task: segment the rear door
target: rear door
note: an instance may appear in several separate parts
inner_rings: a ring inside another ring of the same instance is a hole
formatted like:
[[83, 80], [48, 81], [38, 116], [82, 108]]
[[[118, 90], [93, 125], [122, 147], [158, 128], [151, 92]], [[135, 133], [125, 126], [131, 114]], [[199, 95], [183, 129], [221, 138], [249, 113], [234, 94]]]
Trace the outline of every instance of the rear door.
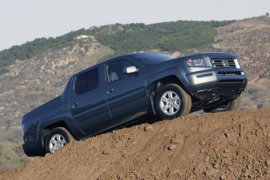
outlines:
[[85, 71], [76, 76], [74, 87], [74, 94], [72, 107], [71, 111], [80, 128], [88, 135], [92, 135], [101, 131], [105, 129], [109, 126], [111, 119], [108, 108], [106, 102], [106, 98], [104, 95], [105, 91], [104, 82], [105, 77], [103, 71], [101, 72], [99, 67], [98, 67]]
[[149, 100], [148, 96], [144, 82], [145, 82], [143, 74], [140, 69], [138, 72], [131, 74], [126, 74], [124, 70], [126, 67], [135, 66], [132, 62], [122, 59], [118, 59], [118, 60], [105, 64], [105, 68], [107, 79], [107, 102], [111, 113], [112, 119], [114, 125], [122, 123], [133, 119], [144, 114], [148, 112], [149, 106]]

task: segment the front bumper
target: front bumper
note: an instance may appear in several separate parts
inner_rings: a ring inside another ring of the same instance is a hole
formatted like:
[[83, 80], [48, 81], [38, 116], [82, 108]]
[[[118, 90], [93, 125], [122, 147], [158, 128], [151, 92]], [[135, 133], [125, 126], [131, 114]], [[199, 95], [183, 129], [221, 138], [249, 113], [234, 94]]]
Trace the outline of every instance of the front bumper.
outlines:
[[238, 97], [242, 92], [245, 88], [247, 84], [247, 77], [242, 69], [228, 68], [216, 68], [212, 69], [203, 71], [188, 73], [186, 77], [189, 83], [189, 90], [192, 96], [198, 99], [207, 104], [212, 103], [221, 99], [225, 101], [229, 101], [234, 99]]
[[33, 129], [23, 133], [25, 134], [23, 135], [24, 145], [23, 143], [22, 148], [25, 154], [30, 157], [33, 156], [43, 156], [45, 153], [45, 151], [43, 147], [41, 137], [39, 136], [37, 136], [37, 131]]
[[34, 144], [23, 144], [22, 147], [23, 150], [26, 155], [30, 157], [37, 156], [42, 156], [46, 153], [45, 152], [42, 146], [41, 146], [37, 144], [33, 143]]

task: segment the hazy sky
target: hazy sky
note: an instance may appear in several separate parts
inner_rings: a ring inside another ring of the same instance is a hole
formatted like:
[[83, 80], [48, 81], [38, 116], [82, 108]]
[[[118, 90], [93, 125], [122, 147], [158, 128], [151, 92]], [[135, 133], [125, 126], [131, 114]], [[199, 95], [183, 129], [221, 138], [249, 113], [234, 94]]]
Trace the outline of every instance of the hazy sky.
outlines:
[[12, 46], [21, 44], [39, 37], [53, 37], [65, 34], [65, 33], [82, 28], [87, 28], [94, 26], [117, 23], [127, 23], [142, 22], [146, 24], [166, 21], [185, 20], [223, 20], [240, 19], [262, 15], [270, 11], [270, 0], [186, 0], [188, 1], [180, 0], [42, 0], [0, 0], [0, 50], [8, 48]]

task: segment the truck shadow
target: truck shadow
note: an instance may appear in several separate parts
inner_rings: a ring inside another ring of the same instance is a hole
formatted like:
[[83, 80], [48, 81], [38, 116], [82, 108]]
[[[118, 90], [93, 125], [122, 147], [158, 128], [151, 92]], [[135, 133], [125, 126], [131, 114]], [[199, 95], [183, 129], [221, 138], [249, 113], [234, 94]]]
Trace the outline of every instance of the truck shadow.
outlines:
[[162, 121], [163, 120], [153, 114], [147, 114], [149, 115], [145, 115], [132, 121], [121, 125], [117, 127], [103, 132], [99, 134], [97, 135], [99, 135], [111, 132], [117, 130], [119, 130], [125, 128], [130, 128], [138, 125], [145, 124], [145, 123], [152, 124], [156, 122]]
[[138, 125], [144, 124], [145, 123], [152, 124], [159, 121], [161, 121], [163, 120], [153, 114], [149, 114], [147, 115], [146, 115], [136, 119], [133, 121], [129, 123], [124, 125], [123, 127], [121, 125], [121, 128], [126, 128], [132, 127]]
[[[162, 119], [157, 116], [155, 116], [155, 115], [151, 113], [152, 114], [148, 114], [136, 119], [132, 121], [121, 125], [112, 129], [102, 132], [96, 135], [99, 135], [111, 132], [117, 130], [119, 130], [125, 128], [130, 128], [138, 125], [145, 124], [145, 123], [152, 124], [158, 122], [163, 121]], [[199, 111], [197, 111], [190, 113], [191, 116], [194, 115], [204, 114], [205, 113], [201, 110]]]

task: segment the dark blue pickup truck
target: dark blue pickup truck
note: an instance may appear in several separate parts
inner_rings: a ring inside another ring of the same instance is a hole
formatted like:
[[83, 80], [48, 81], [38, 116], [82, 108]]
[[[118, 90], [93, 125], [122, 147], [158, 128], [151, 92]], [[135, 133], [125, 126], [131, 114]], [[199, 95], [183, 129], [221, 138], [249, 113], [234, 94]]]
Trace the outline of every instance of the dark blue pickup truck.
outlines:
[[186, 115], [193, 111], [202, 110], [209, 112], [229, 111], [239, 109], [240, 103], [240, 94], [245, 89], [247, 82], [247, 78], [236, 56], [230, 53], [216, 52], [206, 52], [178, 58], [162, 54], [152, 53], [136, 53], [117, 57], [101, 63], [77, 73], [70, 78], [66, 87], [62, 94], [58, 97], [30, 112], [24, 116], [21, 122], [24, 142], [23, 146], [24, 152], [29, 156], [35, 156], [54, 152], [61, 148], [73, 139], [80, 140], [103, 132], [117, 127], [149, 113], [152, 113], [162, 119], [172, 119], [177, 117]]

